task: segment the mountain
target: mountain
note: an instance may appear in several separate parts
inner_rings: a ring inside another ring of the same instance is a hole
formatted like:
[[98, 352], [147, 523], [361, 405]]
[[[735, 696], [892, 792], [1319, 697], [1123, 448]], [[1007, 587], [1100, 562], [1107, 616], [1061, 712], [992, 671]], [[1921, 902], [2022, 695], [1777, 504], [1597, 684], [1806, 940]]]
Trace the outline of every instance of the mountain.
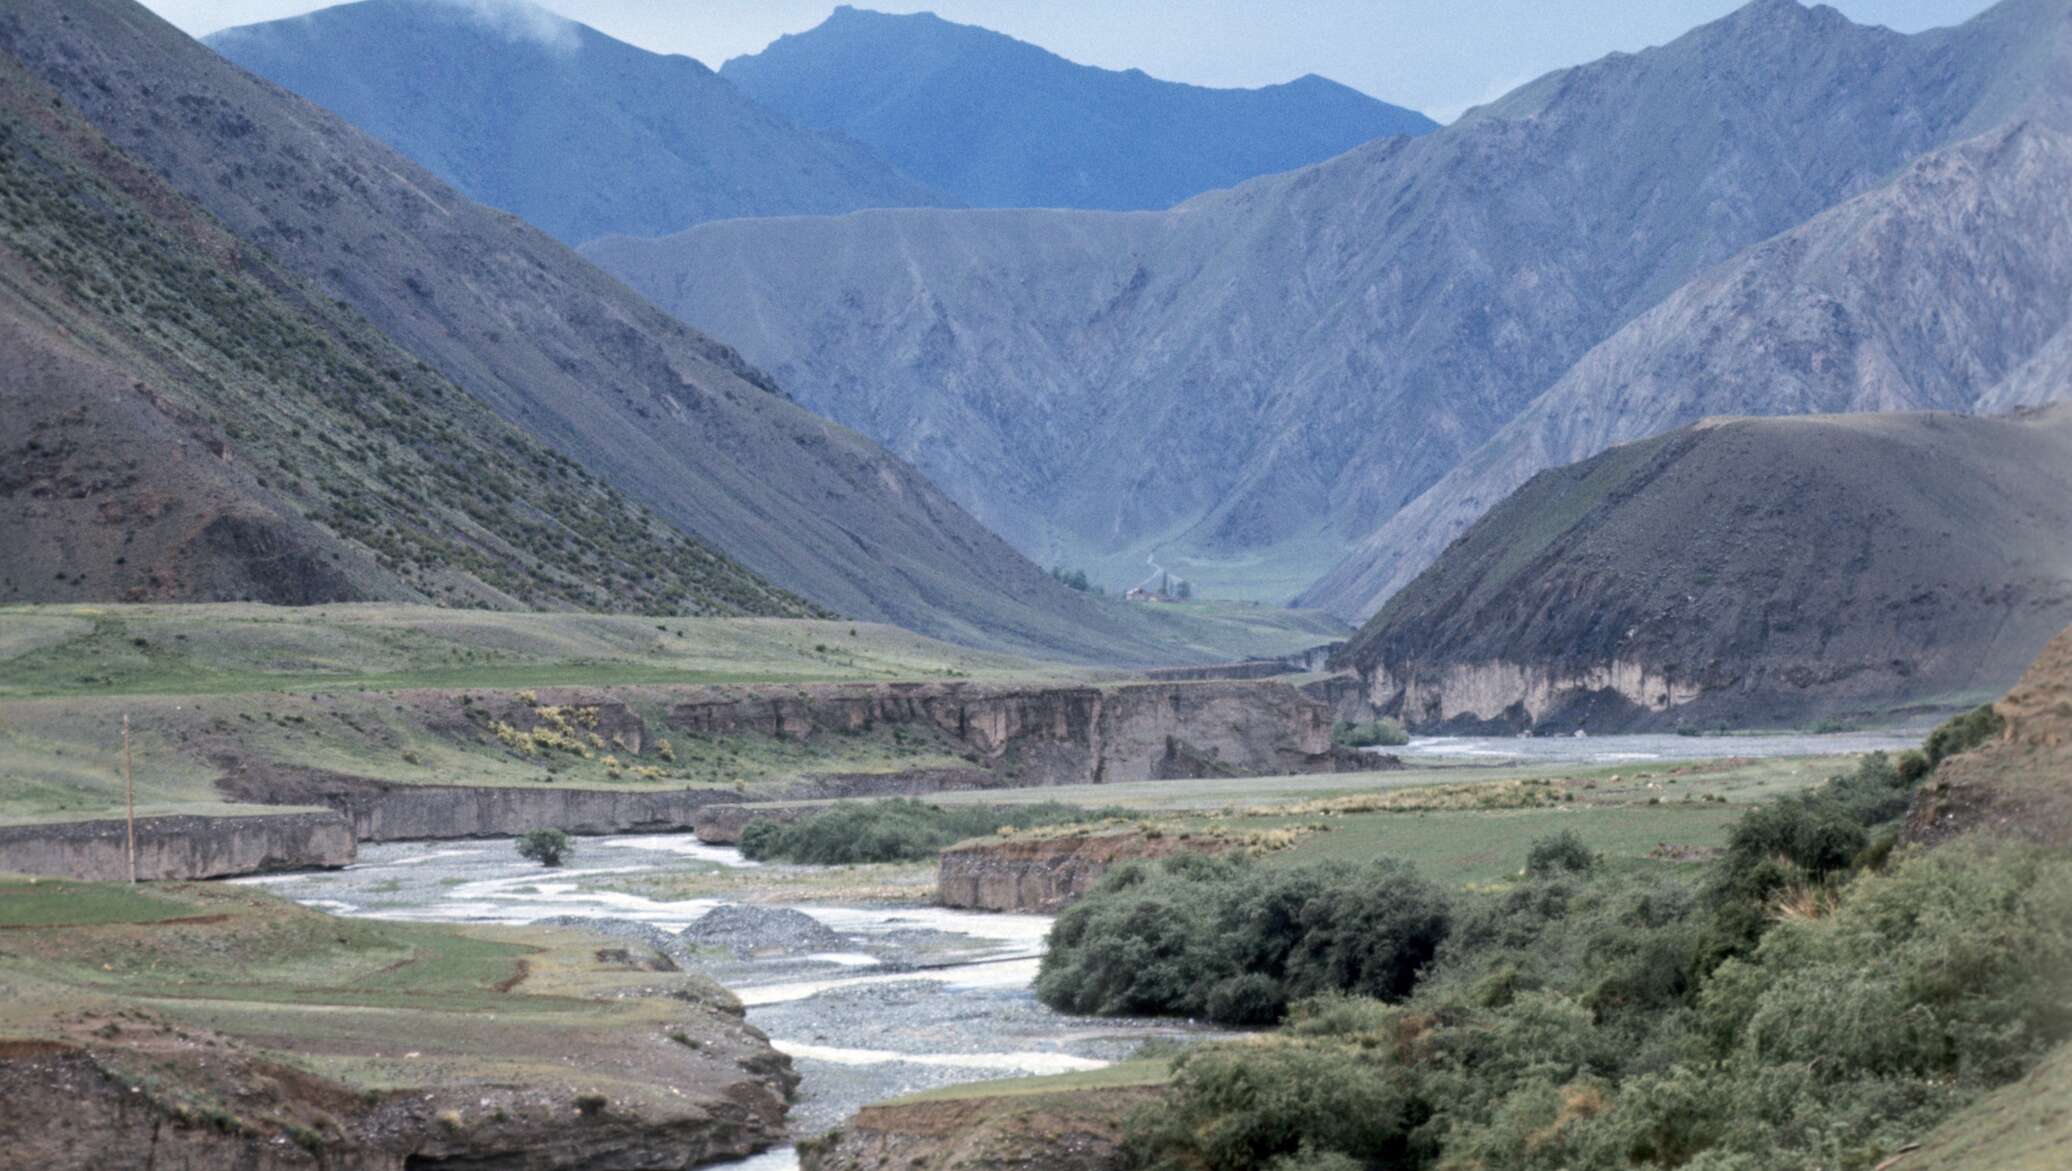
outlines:
[[1202, 196], [1166, 213], [967, 210], [864, 211], [841, 217], [718, 222], [656, 241], [601, 239], [585, 253], [687, 321], [727, 337], [817, 409], [885, 441], [1023, 550], [1088, 567], [1111, 586], [1140, 578], [1147, 558], [1195, 580], [1201, 592], [1284, 599], [1296, 593], [1553, 386], [1585, 353], [1708, 268], [1887, 180], [1911, 159], [2002, 125], [2050, 80], [2067, 0], [2014, 0], [1959, 28], [1905, 36], [1784, 0], [1760, 0], [1669, 44], [1552, 74], [1427, 136], [1380, 140], [1313, 167]]
[[224, 30], [205, 41], [235, 63], [331, 111], [416, 161], [473, 199], [512, 212], [567, 243], [613, 233], [660, 235], [708, 220], [742, 216], [846, 212], [864, 207], [941, 205], [948, 199], [903, 175], [855, 143], [795, 126], [759, 106], [694, 59], [649, 53], [519, 0], [363, 0], [288, 19]]
[[1052, 207], [1121, 210], [1163, 209], [1199, 193], [1321, 161], [1378, 137], [1423, 134], [1437, 127], [1430, 119], [1314, 75], [1260, 89], [1217, 89], [1161, 81], [1136, 70], [1118, 72], [1080, 65], [1005, 35], [940, 19], [933, 14], [891, 15], [843, 6], [809, 32], [781, 37], [760, 53], [727, 61], [720, 74], [762, 104], [797, 122], [863, 143], [908, 173], [974, 207]]
[[1394, 515], [1297, 601], [1363, 618], [1417, 574], [1483, 511], [1540, 470], [1715, 414], [1764, 415], [1922, 409], [1992, 412], [2072, 396], [2072, 208], [2062, 196], [2072, 184], [2072, 137], [2036, 121], [2024, 120], [1920, 159], [1889, 184], [1831, 210], [1701, 275], [1591, 351], [1555, 385], [1412, 503]]
[[198, 204], [250, 249], [358, 313], [395, 343], [523, 431], [767, 580], [847, 617], [887, 621], [967, 643], [1114, 661], [1169, 661], [1202, 653], [1173, 645], [1146, 618], [1059, 585], [946, 499], [921, 475], [864, 438], [802, 410], [732, 350], [674, 321], [537, 230], [469, 201], [415, 164], [314, 106], [246, 73], [129, 0], [0, 0], [0, 46], [111, 140]]
[[1358, 671], [1371, 701], [1417, 726], [1550, 730], [1802, 725], [1823, 717], [1886, 716], [1909, 708], [1970, 706], [2001, 693], [2072, 618], [2072, 404], [2006, 418], [1904, 413], [1708, 421], [1537, 475], [1481, 518], [1428, 569], [1388, 601], [1338, 657]]
[[394, 347], [361, 320], [293, 280], [118, 151], [12, 60], [0, 56], [0, 369], [0, 415], [9, 420], [0, 465], [0, 601], [429, 601], [466, 606], [802, 616], [816, 611], [693, 541], [509, 425]]

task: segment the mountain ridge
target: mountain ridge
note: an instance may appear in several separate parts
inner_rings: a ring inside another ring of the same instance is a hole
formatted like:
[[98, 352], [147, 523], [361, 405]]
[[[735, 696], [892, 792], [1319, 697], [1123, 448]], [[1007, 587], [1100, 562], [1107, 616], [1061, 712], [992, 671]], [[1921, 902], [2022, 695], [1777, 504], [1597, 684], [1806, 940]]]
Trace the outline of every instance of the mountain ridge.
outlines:
[[783, 36], [761, 51], [727, 60], [719, 73], [758, 101], [798, 123], [861, 142], [905, 172], [976, 207], [1067, 207], [1100, 210], [1161, 209], [1208, 190], [1328, 158], [1376, 137], [1429, 132], [1437, 123], [1314, 74], [1276, 85], [1236, 90], [1163, 81], [1139, 69], [1113, 70], [1083, 65], [1001, 33], [945, 20], [933, 13], [888, 14], [842, 5], [815, 29]]
[[1312, 583], [1388, 517], [1429, 489], [1603, 340], [1704, 270], [1865, 190], [2035, 87], [2007, 81], [2008, 63], [2038, 60], [2039, 21], [2061, 18], [2065, 0], [2020, 0], [1958, 28], [1909, 37], [1770, 0], [1655, 48], [1559, 72], [1430, 135], [1373, 141], [1321, 164], [1199, 196], [1164, 214], [1042, 211], [868, 211], [835, 218], [712, 223], [658, 241], [599, 240], [584, 253], [683, 319], [728, 337], [815, 407], [888, 443], [1025, 552], [1086, 566], [1111, 587], [1138, 581], [1149, 557], [1210, 593], [1287, 600]]
[[854, 432], [805, 412], [730, 348], [679, 323], [520, 220], [469, 202], [426, 171], [314, 106], [240, 70], [129, 0], [81, 0], [57, 8], [30, 0], [0, 0], [0, 49], [12, 54], [120, 147], [154, 168], [242, 240], [359, 313], [392, 340], [521, 429], [768, 581], [847, 617], [884, 621], [955, 641], [1098, 661], [1158, 662], [1201, 657], [1142, 616], [1065, 588], [987, 531], [912, 468]]
[[658, 236], [707, 220], [753, 215], [843, 212], [869, 206], [928, 206], [955, 202], [904, 175], [856, 143], [797, 127], [752, 102], [710, 69], [689, 57], [651, 53], [519, 0], [489, 10], [440, 0], [360, 0], [289, 18], [226, 29], [203, 40], [238, 65], [314, 102], [407, 155], [476, 200], [512, 212], [570, 245], [612, 233]]
[[2027, 118], [1916, 160], [1891, 181], [1707, 271], [1591, 350], [1564, 377], [1434, 485], [1368, 536], [1296, 602], [1363, 619], [1408, 582], [1481, 513], [1537, 472], [1713, 415], [1928, 409], [1995, 412], [2072, 396], [2072, 220], [2057, 195], [2072, 181], [2072, 135]]

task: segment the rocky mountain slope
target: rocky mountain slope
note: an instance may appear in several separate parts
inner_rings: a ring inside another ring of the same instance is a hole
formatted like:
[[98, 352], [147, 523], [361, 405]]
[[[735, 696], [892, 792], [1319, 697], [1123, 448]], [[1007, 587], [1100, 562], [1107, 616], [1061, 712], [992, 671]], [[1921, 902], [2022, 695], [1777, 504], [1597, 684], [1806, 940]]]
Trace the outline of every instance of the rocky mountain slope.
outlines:
[[1147, 553], [1207, 588], [1289, 597], [1561, 379], [1587, 351], [1710, 266], [1887, 180], [1910, 159], [2002, 124], [2047, 81], [2066, 0], [2013, 0], [1960, 28], [1907, 37], [1787, 0], [1759, 0], [1668, 45], [1555, 73], [1428, 136], [1380, 140], [1313, 167], [1200, 197], [1168, 213], [889, 211], [838, 218], [714, 223], [657, 242], [599, 241], [588, 254], [686, 320], [729, 338], [818, 408], [887, 442], [1023, 549], [1087, 563], [1112, 585], [1141, 577]]
[[1437, 128], [1433, 120], [1317, 76], [1257, 89], [1218, 89], [1161, 81], [1136, 70], [1120, 72], [1080, 65], [1000, 33], [943, 20], [931, 13], [895, 15], [841, 6], [816, 29], [780, 38], [762, 52], [726, 61], [720, 74], [759, 102], [795, 121], [861, 142], [903, 170], [975, 207], [1056, 207], [1117, 210], [1163, 209], [1205, 191], [1321, 161], [1377, 137], [1423, 134]]
[[1378, 707], [1415, 725], [1547, 730], [1780, 725], [1974, 703], [2000, 693], [2072, 617], [2072, 406], [2057, 406], [2007, 419], [1919, 413], [1713, 420], [1540, 474], [1490, 511], [1371, 620], [1344, 652]]
[[510, 211], [567, 243], [609, 234], [660, 235], [708, 220], [738, 216], [839, 213], [865, 207], [932, 206], [950, 202], [853, 142], [798, 127], [753, 102], [694, 59], [647, 52], [518, 0], [491, 6], [456, 4], [448, 0], [363, 0], [292, 18], [225, 30], [206, 42], [237, 64], [319, 105], [400, 151], [475, 200]]
[[1174, 653], [1147, 619], [1059, 585], [943, 496], [919, 473], [863, 437], [804, 411], [729, 348], [672, 320], [538, 231], [463, 198], [424, 170], [332, 116], [231, 65], [129, 0], [86, 0], [62, 5], [0, 0], [0, 45], [108, 136], [202, 206], [241, 241], [361, 314], [390, 338], [523, 430], [767, 579], [838, 612], [980, 645], [1022, 647], [1112, 661], [1167, 661]]
[[14, 61], [0, 57], [0, 369], [0, 417], [0, 601], [146, 600], [287, 602], [432, 600], [451, 605], [803, 616], [814, 610], [692, 540], [511, 426], [394, 346], [349, 311], [311, 293], [116, 149]]
[[1392, 517], [1297, 601], [1359, 619], [1412, 579], [1485, 509], [1539, 471], [1713, 415], [1936, 409], [1993, 412], [2072, 396], [2072, 212], [2062, 195], [2072, 181], [2072, 138], [2042, 120], [2026, 119], [1919, 159], [1889, 184], [1830, 211], [1701, 275], [1591, 351], [1567, 375], [1425, 493]]

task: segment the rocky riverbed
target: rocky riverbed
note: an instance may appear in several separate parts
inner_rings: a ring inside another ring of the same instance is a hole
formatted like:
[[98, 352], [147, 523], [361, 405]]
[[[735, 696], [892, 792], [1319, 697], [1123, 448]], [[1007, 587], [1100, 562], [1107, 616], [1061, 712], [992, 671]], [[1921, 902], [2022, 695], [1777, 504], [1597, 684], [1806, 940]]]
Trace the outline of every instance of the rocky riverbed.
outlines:
[[[971, 913], [909, 903], [801, 904], [775, 907], [741, 898], [656, 899], [613, 889], [647, 874], [727, 871], [737, 882], [730, 890], [754, 890], [761, 875], [779, 889], [803, 867], [757, 867], [731, 849], [703, 844], [690, 835], [578, 838], [570, 866], [552, 871], [518, 859], [509, 841], [389, 843], [365, 847], [358, 862], [341, 870], [243, 879], [336, 914], [439, 922], [577, 923], [704, 972], [729, 987], [748, 1008], [748, 1019], [792, 1058], [803, 1079], [791, 1116], [792, 1134], [802, 1138], [833, 1128], [865, 1104], [923, 1089], [992, 1078], [1093, 1069], [1130, 1056], [1148, 1041], [1206, 1035], [1170, 1022], [1078, 1019], [1054, 1013], [1037, 1002], [1029, 989], [1051, 921], [1047, 916]], [[785, 1150], [739, 1165], [762, 1171], [796, 1166]]]

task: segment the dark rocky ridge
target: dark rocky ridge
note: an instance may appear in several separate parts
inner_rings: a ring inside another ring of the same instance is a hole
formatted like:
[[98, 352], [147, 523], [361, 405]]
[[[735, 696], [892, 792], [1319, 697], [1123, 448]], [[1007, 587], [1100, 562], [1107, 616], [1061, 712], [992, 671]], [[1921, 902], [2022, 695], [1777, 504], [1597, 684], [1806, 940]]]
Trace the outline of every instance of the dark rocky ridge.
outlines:
[[1540, 474], [1487, 514], [1363, 628], [1341, 660], [1359, 670], [1374, 708], [1422, 728], [1594, 730], [1730, 725], [1800, 726], [1816, 720], [1973, 703], [2002, 690], [2072, 617], [2072, 405], [2010, 418], [1893, 414], [1711, 421]]
[[570, 245], [608, 234], [659, 235], [709, 220], [745, 216], [840, 213], [866, 207], [935, 206], [954, 202], [899, 172], [857, 143], [796, 126], [753, 102], [695, 59], [647, 52], [517, 0], [487, 9], [437, 0], [363, 0], [292, 18], [224, 30], [205, 42], [239, 65], [308, 99], [404, 153], [476, 200], [509, 211]]
[[1786, 0], [1762, 0], [1667, 45], [1555, 73], [1428, 136], [1371, 143], [1325, 163], [1198, 198], [1168, 213], [919, 210], [711, 224], [657, 242], [601, 241], [587, 253], [687, 321], [725, 335], [816, 407], [889, 443], [1020, 548], [1095, 566], [1112, 586], [1137, 573], [1149, 549], [1214, 589], [1214, 568], [1185, 565], [1189, 555], [1245, 552], [1250, 580], [1310, 580], [1547, 390], [1590, 349], [1707, 268], [1886, 180], [1911, 159], [2003, 124], [2050, 82], [2065, 0], [2013, 0], [1960, 28], [1903, 36]]
[[1061, 586], [973, 520], [913, 469], [864, 438], [800, 409], [729, 348], [672, 320], [535, 229], [463, 198], [431, 174], [334, 117], [238, 69], [129, 0], [0, 0], [0, 50], [12, 55], [122, 149], [157, 171], [245, 243], [366, 317], [375, 327], [509, 421], [767, 579], [850, 617], [884, 620], [954, 640], [1112, 661], [1170, 661], [1174, 653], [1142, 618]]

